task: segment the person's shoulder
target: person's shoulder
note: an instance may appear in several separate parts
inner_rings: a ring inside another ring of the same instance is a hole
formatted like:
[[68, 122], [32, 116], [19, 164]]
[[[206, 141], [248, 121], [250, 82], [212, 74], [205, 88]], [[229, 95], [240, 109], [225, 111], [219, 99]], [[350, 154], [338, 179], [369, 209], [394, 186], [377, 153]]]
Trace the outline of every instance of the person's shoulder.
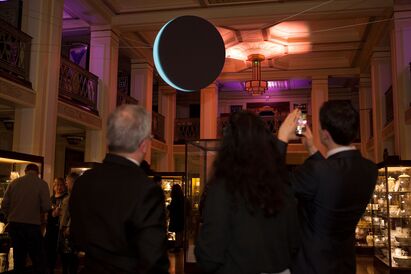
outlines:
[[377, 164], [376, 164], [372, 161], [362, 156], [361, 155], [363, 165], [370, 170], [375, 171], [376, 174], [378, 169]]
[[49, 186], [47, 182], [40, 178], [37, 179], [39, 180], [37, 180], [40, 185], [43, 189], [45, 189], [49, 190]]

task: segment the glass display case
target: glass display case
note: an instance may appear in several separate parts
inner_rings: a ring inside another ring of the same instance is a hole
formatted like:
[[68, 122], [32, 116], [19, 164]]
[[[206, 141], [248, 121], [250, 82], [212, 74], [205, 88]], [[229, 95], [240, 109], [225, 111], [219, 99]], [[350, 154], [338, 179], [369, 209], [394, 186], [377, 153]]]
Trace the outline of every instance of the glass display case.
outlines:
[[[164, 192], [165, 197], [165, 201], [166, 209], [169, 204], [170, 204], [171, 200], [171, 192], [172, 186], [176, 184], [180, 185], [184, 194], [185, 184], [185, 173], [183, 172], [155, 172], [155, 175], [160, 176], [161, 176], [161, 186]], [[176, 240], [176, 236], [174, 232], [171, 232], [167, 230], [168, 232], [168, 240], [172, 242]], [[168, 229], [170, 219], [169, 218], [169, 214], [167, 214], [167, 227]], [[149, 176], [150, 180], [151, 179], [155, 176]]]
[[373, 200], [372, 198], [369, 204], [368, 204], [364, 213], [357, 225], [355, 232], [355, 241], [356, 253], [359, 255], [372, 255], [374, 251], [373, 252], [374, 243], [373, 239], [372, 208], [376, 206], [373, 204]]
[[208, 179], [209, 173], [217, 152], [220, 142], [219, 140], [200, 140], [186, 143], [186, 156], [185, 160], [186, 164], [186, 174], [187, 184], [185, 190], [185, 194], [190, 206], [190, 213], [186, 223], [184, 237], [185, 241], [184, 254], [184, 267], [185, 273], [195, 273], [199, 270], [196, 269], [196, 260], [194, 254], [195, 243], [199, 231], [200, 223], [201, 197]]
[[378, 165], [378, 177], [375, 191], [373, 196], [372, 217], [374, 232], [375, 260], [380, 264], [390, 268], [390, 273], [396, 272], [411, 273], [411, 179], [411, 161], [403, 161], [396, 160], [383, 162]]

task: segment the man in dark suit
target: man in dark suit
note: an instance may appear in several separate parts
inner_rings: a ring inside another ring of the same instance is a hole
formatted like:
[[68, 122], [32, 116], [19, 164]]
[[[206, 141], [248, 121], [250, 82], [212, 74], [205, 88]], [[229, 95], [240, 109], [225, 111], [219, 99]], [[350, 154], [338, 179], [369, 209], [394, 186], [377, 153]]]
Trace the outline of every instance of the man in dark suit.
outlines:
[[109, 152], [101, 165], [86, 172], [78, 178], [71, 194], [70, 206], [71, 216], [71, 234], [76, 245], [86, 253], [85, 266], [82, 273], [120, 273], [159, 274], [168, 273], [169, 263], [167, 255], [167, 242], [165, 220], [164, 195], [162, 189], [157, 185], [151, 182], [139, 165], [142, 161], [147, 150], [151, 137], [151, 120], [149, 115], [142, 106], [132, 105], [122, 105], [109, 116], [107, 124], [107, 139]]
[[[311, 132], [308, 126], [303, 142], [310, 155], [306, 161], [291, 173], [290, 178], [295, 194], [299, 201], [302, 230], [302, 244], [293, 268], [292, 274], [302, 273], [307, 274], [355, 274], [356, 268], [354, 243], [356, 225], [365, 210], [374, 189], [377, 177], [377, 168], [375, 164], [361, 156], [360, 152], [351, 144], [357, 134], [359, 123], [358, 113], [350, 103], [342, 101], [327, 101], [320, 109], [320, 141], [329, 149], [325, 159], [314, 145]], [[280, 145], [285, 153], [287, 142], [295, 137], [296, 122], [300, 113], [297, 109], [287, 117], [280, 129], [278, 137], [282, 142]]]

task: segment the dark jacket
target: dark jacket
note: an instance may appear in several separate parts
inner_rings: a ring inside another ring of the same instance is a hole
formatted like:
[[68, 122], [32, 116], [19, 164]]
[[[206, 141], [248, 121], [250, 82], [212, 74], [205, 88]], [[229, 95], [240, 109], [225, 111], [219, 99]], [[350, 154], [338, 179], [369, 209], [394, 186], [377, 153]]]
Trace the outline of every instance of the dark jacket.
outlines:
[[266, 217], [261, 209], [251, 210], [239, 196], [234, 203], [232, 192], [228, 193], [223, 183], [216, 183], [209, 186], [204, 204], [203, 217], [204, 222], [201, 227], [195, 251], [197, 263], [206, 273], [233, 274], [252, 274], [280, 272], [290, 267], [292, 254], [297, 250], [299, 242], [299, 230], [296, 203], [291, 190], [286, 185], [284, 196], [284, 206], [276, 216]]
[[153, 184], [139, 167], [127, 159], [113, 154], [107, 154], [102, 164], [97, 167], [86, 172], [76, 180], [70, 199], [71, 225], [71, 234], [77, 247], [86, 252], [85, 273], [142, 273], [159, 274], [168, 273], [169, 264], [166, 249], [167, 242], [165, 222], [164, 195], [162, 189], [157, 185]]
[[[350, 150], [337, 153], [326, 159], [318, 152], [310, 157], [300, 166], [293, 171], [290, 178], [295, 194], [299, 201], [299, 205], [302, 230], [302, 245], [293, 269], [292, 274], [313, 274], [355, 274], [356, 270], [354, 242], [355, 238], [355, 228], [366, 207], [369, 202], [374, 189], [377, 177], [377, 168], [374, 163], [362, 157], [358, 150]], [[283, 143], [284, 152], [287, 145]]]

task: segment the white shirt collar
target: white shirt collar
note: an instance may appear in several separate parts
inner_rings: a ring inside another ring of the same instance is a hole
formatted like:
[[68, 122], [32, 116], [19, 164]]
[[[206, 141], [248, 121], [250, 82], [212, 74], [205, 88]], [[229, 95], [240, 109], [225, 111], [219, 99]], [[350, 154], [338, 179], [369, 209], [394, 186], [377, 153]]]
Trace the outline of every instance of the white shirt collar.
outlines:
[[357, 148], [354, 146], [342, 146], [335, 148], [328, 151], [327, 154], [327, 158], [329, 158], [331, 156], [340, 152], [352, 150], [354, 150]]
[[132, 158], [126, 157], [124, 158], [126, 158], [138, 166], [140, 166], [140, 163], [136, 160]]

